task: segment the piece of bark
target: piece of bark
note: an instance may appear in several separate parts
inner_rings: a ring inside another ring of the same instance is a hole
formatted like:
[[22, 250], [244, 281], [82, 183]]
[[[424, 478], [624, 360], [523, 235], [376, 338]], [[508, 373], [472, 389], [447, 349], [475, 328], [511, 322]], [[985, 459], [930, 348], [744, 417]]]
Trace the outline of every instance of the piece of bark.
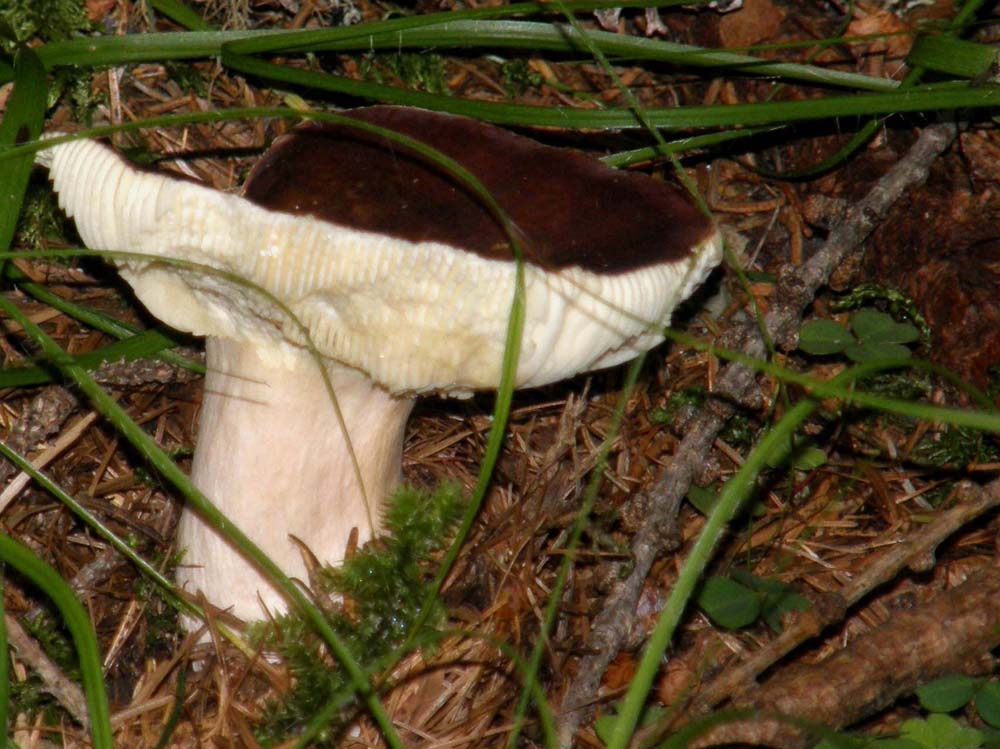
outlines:
[[[137, 388], [155, 384], [174, 384], [191, 382], [200, 378], [201, 375], [158, 359], [150, 358], [133, 360], [123, 360], [102, 363], [92, 374], [95, 381], [107, 387], [122, 388]], [[204, 352], [185, 349], [174, 349], [175, 352], [194, 361], [204, 362]]]
[[[964, 583], [939, 593], [913, 610], [895, 612], [891, 620], [859, 638], [819, 664], [796, 664], [782, 670], [735, 707], [787, 715], [834, 729], [844, 728], [886, 707], [901, 696], [938, 677], [953, 673], [982, 673], [985, 656], [1000, 643], [1000, 565], [990, 564], [971, 573]], [[803, 749], [809, 738], [799, 727], [774, 718], [733, 722], [719, 725], [693, 743], [699, 747], [736, 743], [760, 744], [788, 749]]]
[[968, 523], [1000, 505], [1000, 479], [982, 487], [964, 481], [954, 492], [955, 505], [938, 513], [932, 521], [883, 553], [872, 563], [867, 565], [850, 583], [831, 597], [826, 597], [823, 605], [797, 614], [779, 636], [737, 666], [728, 669], [696, 696], [689, 711], [689, 715], [703, 715], [730, 697], [750, 694], [760, 688], [755, 679], [793, 650], [831, 625], [841, 621], [847, 610], [880, 586], [894, 579], [907, 567], [915, 571], [925, 571], [933, 567], [935, 550], [943, 542]]
[[[672, 543], [677, 511], [731, 410], [726, 401], [742, 401], [757, 385], [754, 371], [731, 363], [720, 374], [711, 400], [686, 434], [669, 466], [644, 499], [648, 522], [636, 535], [632, 544], [632, 567], [628, 575], [613, 587], [592, 627], [585, 655], [562, 700], [558, 730], [560, 745], [569, 748], [580, 725], [591, 712], [605, 670], [626, 641], [634, 625], [637, 599], [654, 560]], [[906, 155], [870, 190], [863, 200], [849, 208], [843, 220], [803, 266], [782, 272], [765, 324], [773, 341], [785, 349], [795, 346], [803, 312], [834, 269], [868, 237], [888, 210], [908, 189], [926, 179], [931, 164], [952, 143], [957, 129], [948, 122], [927, 127]], [[756, 326], [752, 323], [735, 327], [723, 337], [722, 345], [759, 358], [767, 351]]]
[[[69, 390], [59, 385], [50, 385], [39, 391], [22, 411], [19, 417], [12, 427], [5, 441], [8, 447], [24, 456], [61, 429], [66, 421], [79, 406], [79, 401], [76, 395]], [[0, 460], [0, 487], [3, 487], [18, 470], [13, 464], [5, 460]]]

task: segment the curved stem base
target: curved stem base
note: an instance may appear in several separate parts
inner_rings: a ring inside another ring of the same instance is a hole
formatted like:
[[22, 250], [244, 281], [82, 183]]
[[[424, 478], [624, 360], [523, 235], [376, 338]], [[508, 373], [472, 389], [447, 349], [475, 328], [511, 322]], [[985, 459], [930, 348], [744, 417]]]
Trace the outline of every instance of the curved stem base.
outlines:
[[[351, 368], [326, 365], [344, 423], [340, 422], [317, 363], [309, 355], [263, 357], [254, 346], [210, 336], [206, 345], [208, 370], [192, 473], [194, 483], [289, 575], [308, 582], [298, 538], [322, 562], [337, 562], [343, 557], [352, 529], [357, 528], [359, 544], [378, 531], [380, 502], [399, 482], [403, 436], [413, 400], [394, 397]], [[177, 581], [190, 592], [202, 591], [209, 602], [246, 620], [261, 618], [268, 611], [284, 611], [285, 601], [260, 573], [194, 512], [185, 508], [178, 531], [178, 549], [184, 551]], [[358, 461], [355, 466], [349, 445]]]

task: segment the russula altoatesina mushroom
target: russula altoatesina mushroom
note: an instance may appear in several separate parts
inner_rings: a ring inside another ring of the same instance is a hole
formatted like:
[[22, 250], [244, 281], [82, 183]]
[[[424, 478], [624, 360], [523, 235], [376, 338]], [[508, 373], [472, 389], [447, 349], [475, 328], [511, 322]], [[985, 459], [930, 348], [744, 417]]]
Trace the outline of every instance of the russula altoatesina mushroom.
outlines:
[[[498, 385], [516, 271], [506, 233], [480, 199], [446, 171], [387, 138], [344, 125], [307, 123], [278, 139], [253, 169], [240, 196], [136, 168], [106, 146], [89, 140], [64, 143], [39, 152], [61, 202], [88, 247], [147, 255], [111, 258], [151, 314], [177, 329], [206, 336], [208, 371], [191, 477], [199, 488], [291, 575], [306, 576], [298, 538], [323, 562], [341, 559], [353, 527], [363, 542], [378, 530], [379, 503], [399, 481], [404, 428], [417, 393], [463, 396]], [[457, 161], [487, 188], [517, 231], [525, 262], [526, 315], [516, 386], [532, 387], [623, 362], [658, 343], [676, 305], [698, 286], [721, 258], [721, 236], [683, 190], [644, 175], [613, 170], [577, 151], [554, 148], [474, 120], [403, 107], [378, 106], [346, 112], [348, 117], [411, 136]], [[185, 551], [179, 582], [244, 619], [261, 617], [261, 605], [283, 609], [279, 593], [193, 512], [184, 512], [177, 547]], [[318, 364], [288, 310], [303, 324], [324, 362], [343, 421], [336, 414]], [[219, 270], [214, 274], [192, 267], [193, 263]]]

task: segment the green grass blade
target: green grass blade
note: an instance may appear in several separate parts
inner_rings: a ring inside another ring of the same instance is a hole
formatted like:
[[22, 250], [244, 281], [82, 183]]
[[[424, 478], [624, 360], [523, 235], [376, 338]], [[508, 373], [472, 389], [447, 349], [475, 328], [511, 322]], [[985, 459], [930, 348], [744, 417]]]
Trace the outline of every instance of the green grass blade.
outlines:
[[759, 127], [725, 131], [679, 139], [662, 144], [614, 153], [600, 158], [602, 162], [611, 167], [618, 168], [654, 160], [667, 156], [677, 155], [694, 150], [711, 148], [731, 141], [779, 131], [781, 127]]
[[[46, 69], [66, 65], [93, 66], [217, 56], [226, 45], [234, 55], [299, 51], [393, 49], [406, 47], [443, 48], [531, 49], [573, 53], [587, 51], [577, 31], [566, 25], [537, 22], [491, 20], [498, 16], [537, 12], [544, 6], [530, 2], [513, 6], [444, 13], [371, 23], [358, 26], [288, 32], [254, 31], [214, 31], [195, 14], [185, 15], [186, 25], [198, 31], [86, 38], [47, 44], [39, 49], [39, 55]], [[890, 91], [898, 87], [897, 81], [796, 63], [777, 63], [744, 54], [592, 30], [593, 43], [606, 54], [620, 58], [666, 62], [687, 67], [726, 68], [738, 72], [781, 77], [801, 82], [874, 91]], [[607, 5], [598, 3], [567, 3], [568, 7]], [[181, 4], [160, 0], [166, 7]]]
[[47, 70], [65, 66], [90, 67], [94, 66], [204, 58], [218, 56], [224, 43], [258, 36], [267, 36], [274, 32], [249, 30], [245, 31], [201, 31], [166, 33], [134, 34], [119, 36], [90, 37], [46, 44], [38, 50], [39, 57]]
[[[91, 37], [48, 43], [36, 49], [46, 69], [70, 65], [86, 67], [209, 57], [219, 56], [223, 44], [258, 39], [267, 41], [238, 51], [244, 53], [268, 51], [288, 36], [307, 41], [309, 31], [289, 32], [276, 32], [268, 30], [210, 31], [198, 31]], [[502, 7], [446, 12], [416, 17], [402, 18], [336, 29], [339, 38], [361, 37], [374, 33], [397, 31], [461, 19], [480, 19], [544, 13], [551, 11], [545, 2], [524, 2]], [[615, 7], [661, 7], [684, 4], [684, 0], [661, 2], [654, 0], [626, 0], [617, 4], [612, 0], [577, 0], [566, 4], [578, 11]], [[0, 61], [0, 84], [13, 79], [13, 69]]]
[[[37, 55], [30, 48], [22, 48], [17, 52], [15, 60], [15, 85], [8, 101], [0, 128], [0, 148], [8, 148], [37, 139], [42, 131], [47, 93], [47, 84], [45, 72]], [[9, 163], [0, 172], [0, 250], [8, 250], [13, 239], [24, 194], [33, 164], [31, 156], [19, 156]]]
[[[833, 398], [841, 401], [846, 405], [860, 406], [915, 419], [948, 424], [1000, 434], [1000, 413], [995, 409], [976, 411], [950, 408], [891, 398], [847, 387], [838, 379], [823, 381], [772, 362], [756, 359], [741, 352], [718, 348], [695, 337], [677, 330], [668, 328], [663, 331], [665, 337], [691, 349], [708, 352], [724, 360], [738, 363], [756, 371], [771, 375], [785, 383], [798, 385], [810, 394], [822, 398]], [[918, 359], [910, 359], [905, 361], [905, 366], [929, 370], [942, 375], [942, 369]], [[971, 392], [981, 403], [985, 397], [972, 388]], [[963, 384], [963, 389], [969, 388]]]
[[109, 706], [103, 680], [102, 665], [95, 632], [87, 612], [76, 598], [73, 591], [54, 569], [28, 549], [4, 533], [0, 533], [0, 559], [31, 581], [52, 600], [71, 635], [79, 660], [91, 729], [92, 746], [96, 749], [113, 749]]
[[998, 50], [994, 47], [943, 35], [919, 37], [907, 57], [908, 64], [925, 68], [932, 71], [965, 78], [975, 78], [989, 72], [998, 59]]
[[4, 569], [0, 565], [0, 735], [3, 739], [4, 746], [7, 745], [10, 699], [10, 661], [6, 622], [5, 595], [5, 582]]
[[[748, 55], [640, 37], [627, 36], [603, 31], [588, 31], [589, 44], [572, 25], [525, 21], [468, 20], [453, 21], [394, 32], [371, 33], [361, 38], [344, 38], [330, 30], [315, 37], [320, 40], [308, 45], [283, 46], [269, 51], [335, 51], [417, 48], [425, 49], [474, 48], [521, 50], [543, 50], [555, 52], [590, 54], [590, 44], [606, 55], [631, 61], [657, 61], [687, 68], [724, 69], [734, 73], [773, 76], [808, 83], [873, 91], [892, 91], [898, 87], [898, 81], [795, 63], [776, 63]], [[236, 43], [233, 52], [242, 53], [249, 44]], [[264, 45], [266, 38], [252, 40], [258, 48]], [[287, 38], [284, 45], [294, 40]]]
[[[718, 106], [691, 106], [651, 109], [644, 111], [650, 123], [657, 128], [671, 130], [714, 127], [765, 126], [801, 121], [923, 111], [952, 110], [962, 108], [992, 108], [1000, 106], [1000, 87], [971, 88], [965, 85], [939, 84], [886, 93], [834, 96], [817, 99]], [[226, 47], [222, 55], [223, 63], [240, 72], [276, 83], [402, 105], [452, 112], [497, 123], [579, 129], [634, 129], [641, 126], [630, 109], [584, 110], [558, 107], [506, 104], [469, 100], [411, 90], [265, 62], [249, 56], [232, 53]]]
[[[43, 284], [30, 281], [26, 275], [11, 263], [5, 263], [3, 275], [17, 284], [19, 288], [41, 302], [92, 328], [122, 341], [139, 335], [150, 336], [140, 345], [150, 353], [142, 354], [137, 353], [128, 358], [139, 358], [157, 353], [160, 360], [198, 374], [204, 374], [205, 369], [203, 364], [167, 350], [178, 345], [177, 341], [161, 329], [146, 330], [65, 299], [53, 292]], [[78, 256], [80, 251], [39, 251], [30, 253], [1, 253], [0, 259]], [[158, 352], [151, 349], [156, 336], [164, 343]]]
[[212, 26], [203, 19], [201, 15], [179, 0], [149, 0], [149, 4], [156, 10], [184, 27], [193, 31], [207, 31], [212, 30]]
[[[598, 450], [596, 459], [583, 494], [583, 501], [575, 518], [565, 545], [565, 552], [549, 594], [540, 631], [530, 657], [524, 667], [524, 683], [514, 713], [513, 726], [507, 742], [508, 749], [516, 749], [527, 711], [529, 701], [535, 694], [538, 674], [544, 654], [548, 647], [548, 633], [552, 631], [563, 599], [563, 592], [576, 558], [576, 552], [590, 516], [603, 480], [604, 472], [610, 452], [617, 438], [626, 407], [647, 355], [642, 354], [631, 362], [627, 371], [620, 396], [616, 402], [608, 431]], [[549, 746], [559, 746], [557, 741]]]
[[60, 486], [21, 455], [0, 441], [0, 454], [29, 476], [44, 490], [64, 505], [94, 531], [96, 535], [106, 541], [140, 570], [145, 575], [159, 586], [168, 599], [175, 603], [177, 607], [187, 612], [197, 613], [196, 608], [179, 595], [176, 586], [145, 560], [131, 547]]

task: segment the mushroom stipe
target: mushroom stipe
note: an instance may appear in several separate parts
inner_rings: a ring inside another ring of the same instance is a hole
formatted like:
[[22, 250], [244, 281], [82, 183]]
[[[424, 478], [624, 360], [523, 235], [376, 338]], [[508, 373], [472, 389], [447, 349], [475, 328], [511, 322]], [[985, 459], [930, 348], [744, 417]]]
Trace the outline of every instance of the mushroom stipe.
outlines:
[[[492, 212], [461, 181], [393, 140], [345, 125], [307, 123], [278, 139], [254, 167], [240, 196], [132, 166], [107, 146], [90, 140], [64, 143], [39, 152], [61, 203], [89, 248], [134, 253], [112, 259], [150, 313], [177, 329], [205, 336], [208, 370], [191, 477], [198, 487], [290, 576], [306, 577], [296, 537], [325, 563], [341, 560], [353, 528], [363, 543], [378, 531], [378, 504], [399, 483], [404, 427], [418, 393], [463, 397], [499, 384], [515, 271], [507, 236]], [[674, 308], [697, 288], [722, 258], [721, 235], [683, 190], [640, 174], [616, 171], [577, 151], [553, 148], [471, 119], [404, 107], [377, 106], [345, 112], [346, 116], [410, 136], [452, 158], [485, 186], [517, 232], [525, 263], [526, 315], [515, 385], [529, 388], [623, 362], [660, 343]], [[285, 608], [280, 595], [261, 575], [192, 511], [184, 511], [177, 544], [184, 554], [178, 582], [244, 620]], [[321, 366], [334, 389], [343, 421], [330, 401]], [[324, 362], [320, 365], [306, 348], [303, 328]], [[197, 272], [191, 264], [217, 269], [218, 273]]]

